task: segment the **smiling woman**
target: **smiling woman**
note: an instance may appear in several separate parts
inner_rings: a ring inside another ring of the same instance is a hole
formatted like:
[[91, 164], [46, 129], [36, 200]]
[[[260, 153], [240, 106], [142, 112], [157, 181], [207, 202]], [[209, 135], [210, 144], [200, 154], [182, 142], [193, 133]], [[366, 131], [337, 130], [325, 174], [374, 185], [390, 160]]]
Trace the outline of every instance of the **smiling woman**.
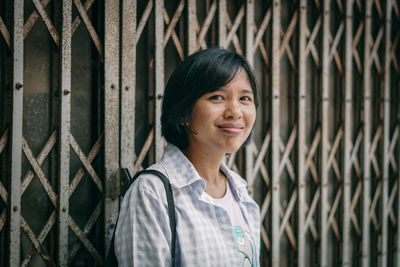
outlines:
[[[161, 119], [163, 135], [168, 143], [161, 161], [149, 167], [163, 173], [170, 181], [175, 201], [176, 225], [176, 238], [175, 266], [259, 266], [260, 232], [260, 220], [259, 207], [248, 194], [245, 181], [223, 163], [224, 156], [235, 151], [248, 142], [256, 118], [257, 98], [257, 87], [252, 69], [245, 59], [236, 53], [224, 49], [214, 48], [197, 52], [186, 59], [175, 70], [166, 86]], [[146, 265], [157, 266], [172, 266], [171, 250], [172, 234], [169, 225], [168, 206], [162, 182], [153, 178], [151, 174], [142, 174], [126, 193], [122, 204], [115, 236], [115, 251], [120, 266]]]

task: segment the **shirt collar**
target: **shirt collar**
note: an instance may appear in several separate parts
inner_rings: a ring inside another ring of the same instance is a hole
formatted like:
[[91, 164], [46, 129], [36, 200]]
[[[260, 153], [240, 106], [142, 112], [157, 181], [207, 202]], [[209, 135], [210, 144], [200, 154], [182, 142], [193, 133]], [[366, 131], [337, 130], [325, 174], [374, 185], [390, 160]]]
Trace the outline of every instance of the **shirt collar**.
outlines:
[[170, 181], [171, 185], [177, 188], [181, 188], [191, 184], [198, 180], [203, 180], [198, 173], [195, 168], [192, 164], [181, 151], [179, 148], [172, 144], [168, 144], [165, 149], [162, 157], [160, 163], [164, 168]]
[[[205, 181], [202, 179], [193, 165], [182, 152], [179, 148], [172, 144], [167, 144], [160, 162], [166, 172], [167, 176], [170, 181], [171, 185], [177, 188], [182, 188], [190, 184], [199, 196], [205, 191]], [[252, 201], [245, 198], [249, 195], [244, 191], [247, 191], [247, 184], [245, 180], [241, 178], [238, 174], [229, 169], [223, 161], [220, 166], [221, 171], [225, 174], [229, 182], [236, 197], [241, 201]]]
[[235, 172], [229, 169], [223, 161], [220, 167], [221, 170], [226, 176], [230, 185], [231, 185], [231, 189], [236, 198], [240, 201], [245, 202], [252, 202], [252, 200], [248, 194], [247, 191], [247, 182], [239, 175]]

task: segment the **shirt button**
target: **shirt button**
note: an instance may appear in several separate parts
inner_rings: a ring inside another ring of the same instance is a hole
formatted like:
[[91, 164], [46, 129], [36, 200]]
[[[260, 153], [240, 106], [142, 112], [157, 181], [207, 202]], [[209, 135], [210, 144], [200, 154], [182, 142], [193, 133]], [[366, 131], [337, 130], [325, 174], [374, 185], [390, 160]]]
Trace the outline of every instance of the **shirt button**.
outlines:
[[239, 190], [237, 190], [237, 194], [240, 200], [242, 200], [242, 195]]

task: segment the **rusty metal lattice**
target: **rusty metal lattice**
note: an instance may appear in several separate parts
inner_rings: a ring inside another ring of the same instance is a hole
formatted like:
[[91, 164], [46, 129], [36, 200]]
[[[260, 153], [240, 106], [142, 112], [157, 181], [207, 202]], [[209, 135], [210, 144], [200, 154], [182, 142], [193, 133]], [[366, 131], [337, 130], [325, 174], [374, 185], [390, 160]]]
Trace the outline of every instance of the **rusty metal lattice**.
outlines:
[[[134, 174], [160, 158], [165, 145], [161, 135], [160, 117], [164, 86], [168, 76], [178, 63], [197, 50], [215, 46], [229, 48], [244, 56], [254, 67], [261, 88], [259, 116], [254, 131], [254, 138], [246, 148], [227, 157], [226, 164], [246, 178], [250, 193], [260, 205], [262, 264], [266, 266], [318, 265], [325, 266], [395, 266], [400, 258], [400, 237], [397, 233], [400, 226], [400, 130], [399, 83], [400, 33], [397, 29], [400, 22], [399, 2], [392, 0], [326, 0], [272, 1], [180, 0], [122, 0], [77, 0], [55, 1], [47, 0], [15, 1], [10, 4], [0, 1], [0, 31], [1, 64], [12, 62], [12, 70], [0, 70], [0, 101], [7, 104], [0, 107], [0, 153], [2, 167], [0, 185], [0, 265], [21, 266], [35, 265], [64, 266], [90, 262], [94, 266], [102, 266], [117, 217], [120, 200], [119, 167], [127, 167]], [[23, 210], [32, 197], [32, 187], [37, 191], [47, 211], [38, 218], [31, 218]], [[47, 120], [49, 128], [40, 132], [29, 123]], [[90, 199], [83, 213], [75, 212], [77, 200]], [[29, 105], [44, 95], [47, 100], [41, 104]], [[40, 40], [40, 46], [34, 47], [33, 40]], [[36, 119], [29, 116], [38, 110]]]

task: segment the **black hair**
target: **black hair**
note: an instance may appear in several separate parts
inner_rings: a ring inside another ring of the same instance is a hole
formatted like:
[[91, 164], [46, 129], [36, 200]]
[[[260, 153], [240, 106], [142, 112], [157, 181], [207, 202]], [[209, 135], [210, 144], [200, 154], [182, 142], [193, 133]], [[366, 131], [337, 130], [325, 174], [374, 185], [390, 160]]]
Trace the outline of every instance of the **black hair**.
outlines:
[[[204, 94], [215, 91], [228, 84], [236, 75], [242, 69], [246, 71], [253, 93], [255, 106], [258, 107], [258, 92], [257, 83], [254, 74], [253, 69], [246, 59], [236, 53], [226, 49], [218, 48], [209, 48], [211, 49], [201, 50], [191, 55], [178, 65], [168, 81], [165, 89], [162, 107], [161, 121], [162, 129], [162, 135], [165, 137], [166, 141], [175, 145], [181, 149], [185, 149], [189, 145], [188, 134], [193, 131], [184, 122], [190, 114], [195, 103]], [[251, 133], [244, 144], [245, 145], [250, 141]]]

